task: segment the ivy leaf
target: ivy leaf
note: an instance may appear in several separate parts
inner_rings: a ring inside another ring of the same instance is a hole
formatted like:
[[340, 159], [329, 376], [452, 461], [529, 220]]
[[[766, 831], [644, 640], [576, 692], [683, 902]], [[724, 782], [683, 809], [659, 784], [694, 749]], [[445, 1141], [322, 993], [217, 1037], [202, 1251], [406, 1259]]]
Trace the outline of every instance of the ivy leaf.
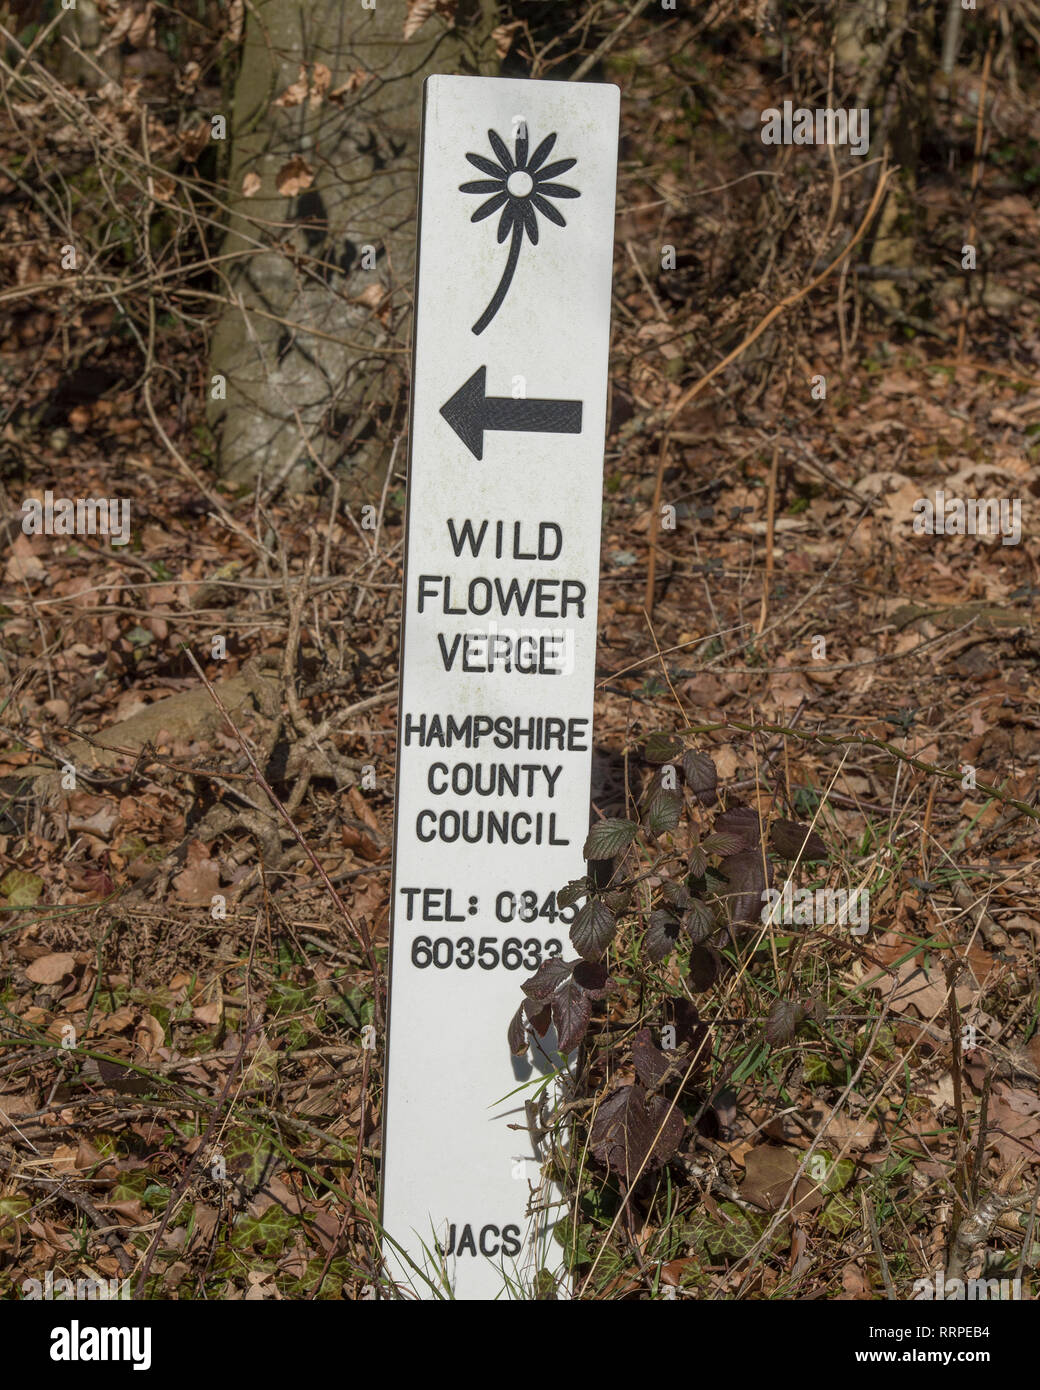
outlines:
[[44, 886], [44, 880], [38, 875], [30, 871], [19, 868], [10, 868], [0, 883], [0, 893], [5, 895], [10, 907], [24, 908], [33, 906], [41, 896]]
[[841, 1159], [835, 1162], [827, 1151], [821, 1151], [827, 1163], [826, 1175], [820, 1186], [826, 1191], [833, 1194], [842, 1191], [852, 1180], [855, 1174], [855, 1163], [850, 1159]]
[[860, 1208], [847, 1193], [831, 1197], [817, 1219], [819, 1224], [836, 1235], [842, 1236], [861, 1220]]
[[701, 899], [692, 899], [688, 910], [683, 914], [682, 927], [696, 945], [710, 938], [718, 926], [709, 905]]
[[588, 876], [570, 881], [566, 886], [558, 891], [556, 895], [556, 901], [558, 909], [564, 909], [574, 904], [582, 897], [586, 896], [593, 888]]
[[579, 912], [570, 930], [570, 940], [582, 958], [589, 961], [598, 961], [613, 940], [616, 933], [616, 919], [614, 913], [601, 901], [592, 898]]
[[539, 1002], [547, 1001], [555, 990], [560, 985], [571, 975], [573, 966], [566, 963], [557, 956], [543, 961], [534, 974], [522, 984], [521, 988], [529, 999]]
[[682, 754], [683, 746], [682, 741], [664, 732], [657, 732], [650, 735], [644, 747], [644, 756], [648, 762], [659, 764], [672, 763]]
[[753, 924], [761, 921], [765, 890], [773, 881], [772, 865], [763, 861], [764, 857], [760, 847], [753, 850], [745, 850], [725, 858], [721, 867], [727, 881], [727, 889], [723, 895], [730, 909], [731, 924]]
[[674, 830], [678, 825], [682, 807], [682, 797], [678, 791], [658, 786], [652, 792], [642, 815], [643, 826], [651, 833], [655, 835]]
[[631, 820], [618, 818], [605, 818], [592, 827], [583, 846], [583, 855], [586, 860], [597, 860], [612, 859], [633, 841], [638, 831], [638, 825]]
[[589, 994], [571, 978], [566, 981], [553, 995], [551, 1003], [552, 1017], [556, 1027], [558, 1050], [565, 1054], [571, 1052], [578, 1044], [586, 1031], [591, 1015], [591, 1002]]
[[797, 1002], [778, 999], [774, 1002], [765, 1025], [764, 1033], [766, 1041], [773, 1046], [783, 1045], [792, 1041], [799, 1026], [806, 1016], [806, 1010]]
[[715, 763], [707, 754], [696, 750], [688, 750], [683, 757], [683, 772], [690, 792], [704, 805], [710, 805], [714, 802], [717, 792], [718, 775]]
[[715, 817], [713, 829], [717, 832], [722, 831], [733, 833], [741, 838], [742, 848], [750, 850], [759, 848], [764, 837], [764, 830], [758, 813], [755, 809], [744, 806], [736, 806]]
[[777, 854], [783, 859], [792, 861], [801, 858], [802, 862], [825, 860], [829, 857], [825, 843], [817, 833], [808, 827], [788, 820], [781, 819], [774, 822], [770, 829], [770, 843]]
[[679, 921], [669, 911], [658, 909], [651, 913], [649, 926], [644, 938], [644, 947], [652, 962], [659, 963], [667, 958], [677, 943], [680, 931]]

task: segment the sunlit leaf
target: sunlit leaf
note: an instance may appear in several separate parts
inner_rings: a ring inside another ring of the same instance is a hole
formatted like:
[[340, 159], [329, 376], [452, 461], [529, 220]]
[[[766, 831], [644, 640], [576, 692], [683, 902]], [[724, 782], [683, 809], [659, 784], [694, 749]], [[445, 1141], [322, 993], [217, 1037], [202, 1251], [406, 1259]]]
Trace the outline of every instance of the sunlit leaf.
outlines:
[[766, 1041], [775, 1046], [786, 1044], [792, 1041], [799, 1026], [806, 1016], [805, 1010], [799, 1002], [778, 999], [774, 1003], [770, 1011], [764, 1030]]
[[592, 827], [584, 844], [583, 855], [586, 860], [596, 860], [611, 859], [629, 845], [634, 839], [638, 831], [638, 825], [631, 820], [616, 818], [605, 818]]
[[649, 832], [656, 835], [674, 830], [678, 825], [682, 807], [682, 798], [678, 790], [672, 790], [659, 786], [652, 791], [642, 815], [642, 823]]

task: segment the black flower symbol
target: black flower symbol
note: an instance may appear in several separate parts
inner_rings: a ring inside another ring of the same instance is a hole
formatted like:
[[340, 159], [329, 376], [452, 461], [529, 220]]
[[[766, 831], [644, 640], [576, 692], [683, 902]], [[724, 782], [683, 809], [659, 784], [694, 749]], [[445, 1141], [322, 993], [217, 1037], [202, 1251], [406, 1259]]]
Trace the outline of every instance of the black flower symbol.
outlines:
[[579, 191], [569, 186], [553, 182], [554, 178], [572, 168], [578, 161], [572, 158], [544, 164], [557, 140], [556, 133], [548, 135], [528, 158], [528, 138], [526, 129], [522, 124], [515, 140], [515, 155], [511, 157], [505, 143], [493, 129], [488, 131], [489, 142], [499, 162], [468, 152], [466, 159], [488, 177], [460, 185], [460, 192], [493, 195], [472, 214], [471, 222], [481, 221], [501, 209], [496, 239], [501, 243], [512, 237], [505, 271], [492, 299], [471, 331], [479, 335], [492, 320], [503, 302], [514, 275], [525, 233], [533, 245], [539, 241], [538, 211], [557, 226], [566, 226], [565, 219], [549, 199], [580, 197]]

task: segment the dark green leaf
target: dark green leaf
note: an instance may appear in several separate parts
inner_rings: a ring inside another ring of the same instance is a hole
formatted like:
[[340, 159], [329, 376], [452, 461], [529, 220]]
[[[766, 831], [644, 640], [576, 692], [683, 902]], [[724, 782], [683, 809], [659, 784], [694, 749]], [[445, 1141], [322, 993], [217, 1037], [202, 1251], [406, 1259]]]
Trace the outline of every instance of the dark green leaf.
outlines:
[[675, 760], [682, 754], [683, 746], [681, 741], [673, 736], [662, 732], [657, 732], [649, 736], [644, 748], [644, 756], [648, 762], [659, 764], [668, 763]]
[[711, 805], [715, 801], [718, 779], [717, 769], [712, 759], [705, 753], [695, 750], [689, 750], [684, 754], [682, 766], [685, 778], [690, 791], [704, 805]]
[[708, 864], [706, 852], [701, 844], [695, 844], [691, 850], [688, 865], [689, 873], [695, 877], [700, 878], [705, 874]]
[[677, 790], [671, 790], [658, 786], [653, 790], [643, 811], [642, 820], [644, 827], [651, 833], [655, 835], [674, 830], [678, 825], [682, 807], [682, 796]]
[[630, 905], [632, 896], [632, 888], [625, 888], [613, 890], [605, 890], [600, 895], [601, 900], [606, 907], [618, 914], [624, 913]]
[[730, 831], [719, 831], [715, 830], [701, 841], [701, 849], [707, 854], [712, 854], [725, 857], [739, 852], [747, 847], [745, 837], [740, 834]]
[[627, 819], [605, 818], [592, 827], [585, 842], [583, 853], [586, 860], [612, 859], [633, 841], [638, 831], [637, 823]]
[[715, 917], [707, 903], [699, 899], [692, 899], [689, 907], [682, 918], [682, 927], [694, 943], [701, 943], [711, 936], [717, 928]]

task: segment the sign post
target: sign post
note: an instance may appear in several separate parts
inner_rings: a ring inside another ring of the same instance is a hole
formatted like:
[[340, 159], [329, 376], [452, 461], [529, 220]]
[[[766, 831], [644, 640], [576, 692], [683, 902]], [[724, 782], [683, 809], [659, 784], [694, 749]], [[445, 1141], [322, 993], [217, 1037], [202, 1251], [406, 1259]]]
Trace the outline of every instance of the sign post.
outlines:
[[426, 81], [424, 99], [393, 876], [390, 1001], [384, 1110], [382, 1215], [386, 1277], [405, 1297], [524, 1298], [538, 1270], [560, 1271], [563, 1255], [551, 1229], [564, 1213], [540, 1181], [541, 1165], [524, 1108], [552, 1073], [544, 1054], [511, 1057], [505, 1034], [524, 980], [549, 956], [574, 956], [567, 933], [576, 908], [557, 909], [554, 891], [585, 871], [581, 853], [588, 822], [619, 95], [613, 85], [436, 76]]

